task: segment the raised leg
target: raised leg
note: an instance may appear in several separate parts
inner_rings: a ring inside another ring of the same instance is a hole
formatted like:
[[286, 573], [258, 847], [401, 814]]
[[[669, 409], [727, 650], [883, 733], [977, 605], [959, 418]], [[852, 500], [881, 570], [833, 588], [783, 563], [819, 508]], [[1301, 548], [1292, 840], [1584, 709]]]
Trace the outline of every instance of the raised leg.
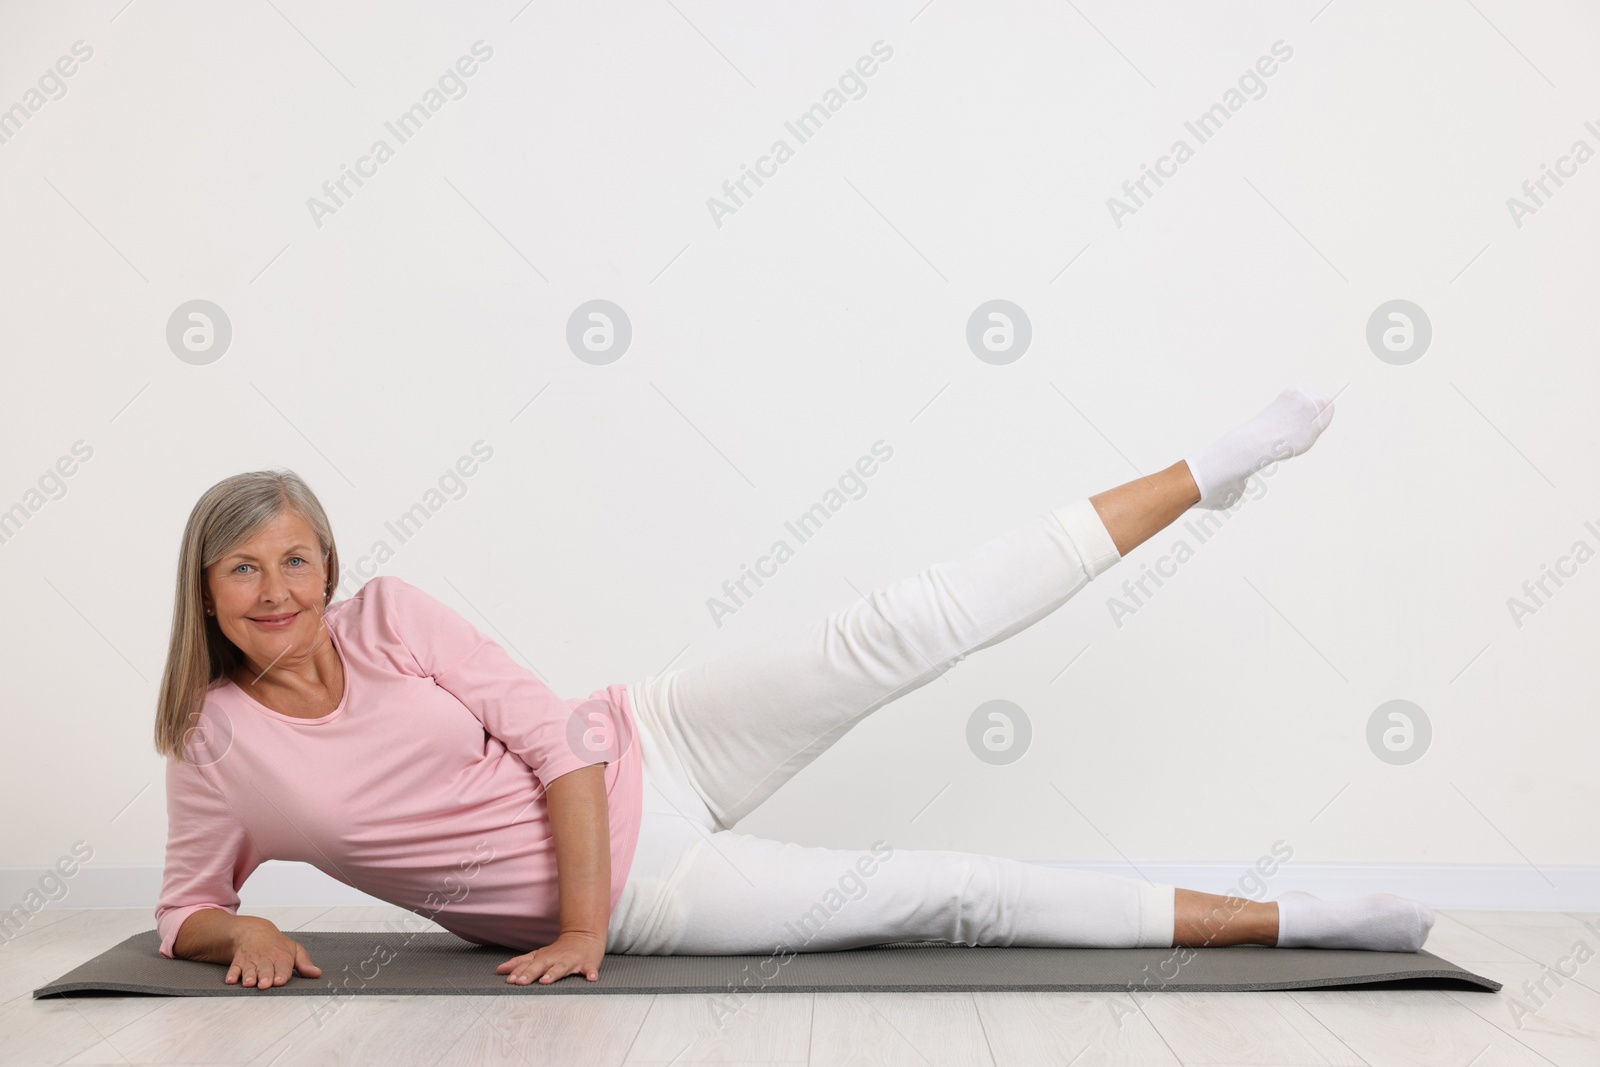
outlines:
[[1199, 498], [1194, 482], [1181, 462], [1163, 471], [1046, 513], [960, 557], [870, 593], [792, 639], [741, 649], [698, 665], [645, 680], [631, 689], [635, 706], [653, 718], [659, 736], [670, 744], [723, 829], [729, 828], [869, 713], [930, 681], [972, 653], [1012, 636], [1053, 612], [1127, 551], [1171, 522]]
[[721, 828], [729, 828], [868, 714], [937, 677], [967, 656], [1015, 634], [1053, 612], [1100, 573], [1191, 507], [1224, 507], [1251, 473], [1308, 449], [1332, 416], [1331, 404], [1304, 390], [1290, 389], [1248, 423], [1177, 464], [1085, 500], [1072, 501], [961, 556], [878, 590], [833, 614], [795, 639], [735, 651], [703, 664], [646, 680], [633, 689], [635, 704], [647, 708]]
[[636, 685], [633, 702], [650, 710], [723, 828], [729, 828], [869, 713], [936, 678], [971, 653], [1007, 638], [1054, 611], [1120, 556], [1094, 509], [1082, 499], [980, 545], [976, 550], [869, 593], [792, 638], [741, 649]]

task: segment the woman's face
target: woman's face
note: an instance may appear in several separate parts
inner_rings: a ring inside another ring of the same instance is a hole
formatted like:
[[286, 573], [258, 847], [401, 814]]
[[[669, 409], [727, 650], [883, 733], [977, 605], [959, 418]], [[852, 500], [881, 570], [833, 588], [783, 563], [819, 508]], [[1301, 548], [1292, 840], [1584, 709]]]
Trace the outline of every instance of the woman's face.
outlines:
[[256, 535], [205, 569], [206, 607], [214, 611], [220, 629], [261, 671], [284, 659], [297, 660], [317, 649], [323, 626], [327, 572], [315, 532], [301, 516], [287, 510], [259, 530]]

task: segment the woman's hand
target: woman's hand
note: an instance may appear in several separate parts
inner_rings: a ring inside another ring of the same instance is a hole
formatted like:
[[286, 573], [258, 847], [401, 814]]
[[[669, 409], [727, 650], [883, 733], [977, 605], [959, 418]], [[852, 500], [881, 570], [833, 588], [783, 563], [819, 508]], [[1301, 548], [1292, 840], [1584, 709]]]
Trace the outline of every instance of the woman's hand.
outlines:
[[551, 944], [507, 961], [497, 967], [497, 973], [507, 974], [508, 983], [527, 984], [536, 979], [543, 985], [571, 974], [582, 974], [590, 981], [596, 981], [601, 960], [605, 953], [605, 937], [586, 933], [563, 933]]
[[572, 974], [582, 974], [590, 981], [596, 981], [609, 932], [610, 855], [607, 801], [603, 764], [591, 764], [558, 776], [546, 786], [546, 798], [555, 847], [559, 898], [559, 935], [551, 944], [498, 965], [497, 973], [508, 974], [507, 982], [525, 985], [535, 979], [545, 985]]
[[225, 983], [265, 989], [277, 985], [284, 985], [296, 969], [304, 977], [319, 978], [322, 970], [312, 963], [305, 947], [283, 934], [271, 921], [258, 917], [236, 917], [237, 927], [233, 937], [232, 961], [224, 979]]

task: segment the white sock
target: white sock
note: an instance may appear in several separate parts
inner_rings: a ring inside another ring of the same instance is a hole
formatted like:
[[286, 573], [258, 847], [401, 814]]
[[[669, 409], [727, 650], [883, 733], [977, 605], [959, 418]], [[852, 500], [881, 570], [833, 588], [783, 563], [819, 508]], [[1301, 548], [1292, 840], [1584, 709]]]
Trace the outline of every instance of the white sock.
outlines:
[[1277, 946], [1405, 952], [1416, 952], [1424, 944], [1435, 920], [1434, 912], [1424, 904], [1387, 893], [1375, 893], [1352, 900], [1326, 901], [1304, 892], [1290, 891], [1278, 897], [1279, 929]]
[[1251, 420], [1185, 460], [1202, 496], [1197, 506], [1213, 509], [1230, 508], [1241, 499], [1247, 478], [1268, 463], [1298, 455], [1308, 450], [1332, 419], [1334, 409], [1331, 401], [1305, 388], [1288, 388]]

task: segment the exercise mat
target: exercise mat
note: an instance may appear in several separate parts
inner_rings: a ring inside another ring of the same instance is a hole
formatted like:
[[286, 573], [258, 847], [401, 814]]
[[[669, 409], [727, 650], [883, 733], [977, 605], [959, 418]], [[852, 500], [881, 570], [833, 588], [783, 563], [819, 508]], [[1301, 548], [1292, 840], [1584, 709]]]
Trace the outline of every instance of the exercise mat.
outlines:
[[1246, 946], [1193, 949], [972, 947], [935, 942], [906, 942], [841, 951], [724, 956], [664, 956], [606, 955], [595, 983], [574, 975], [549, 984], [510, 985], [494, 968], [519, 952], [477, 945], [443, 932], [342, 932], [288, 931], [323, 971], [319, 979], [294, 975], [286, 984], [263, 990], [224, 983], [225, 965], [160, 957], [156, 930], [132, 936], [32, 993], [35, 998], [94, 993], [152, 994], [174, 996], [529, 995], [677, 993], [739, 995], [761, 992], [1102, 991], [1255, 991], [1330, 988], [1423, 988], [1498, 991], [1502, 985], [1425, 951], [1409, 953]]

